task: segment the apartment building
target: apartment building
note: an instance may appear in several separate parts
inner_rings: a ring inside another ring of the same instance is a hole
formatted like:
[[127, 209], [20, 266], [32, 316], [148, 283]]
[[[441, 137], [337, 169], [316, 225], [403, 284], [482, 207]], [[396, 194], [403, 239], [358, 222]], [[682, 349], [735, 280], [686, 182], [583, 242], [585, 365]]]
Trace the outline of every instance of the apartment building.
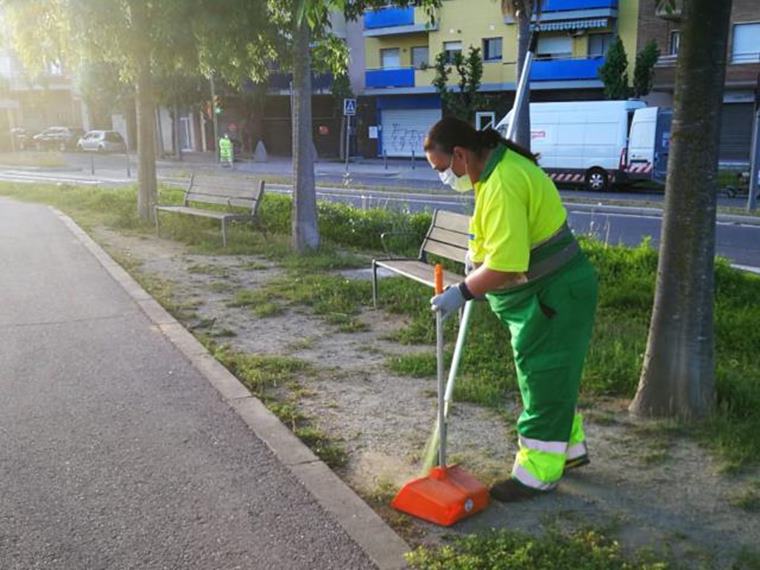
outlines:
[[[516, 81], [516, 23], [502, 12], [500, 2], [495, 0], [446, 0], [437, 12], [432, 23], [423, 9], [389, 7], [365, 13], [363, 20], [365, 63], [365, 84], [361, 102], [358, 134], [361, 151], [366, 155], [401, 157], [422, 154], [422, 140], [429, 127], [441, 117], [441, 100], [432, 85], [436, 57], [441, 52], [468, 51], [470, 46], [480, 47], [483, 60], [482, 91], [488, 96], [489, 106], [477, 115], [476, 122], [479, 127], [500, 119], [512, 105]], [[538, 101], [584, 100], [603, 98], [603, 87], [596, 70], [604, 63], [606, 50], [615, 34], [621, 36], [631, 62], [639, 46], [637, 28], [639, 16], [639, 0], [544, 0], [540, 24], [542, 32], [538, 41], [537, 58], [531, 72], [531, 100]]]
[[[719, 157], [722, 165], [743, 167], [749, 164], [755, 103], [760, 87], [760, 3], [756, 0], [733, 0], [730, 26], [722, 117]], [[651, 40], [656, 41], [662, 54], [656, 66], [653, 92], [646, 100], [651, 104], [672, 106], [675, 78], [675, 68], [680, 45], [680, 24], [677, 18], [665, 19], [656, 15], [654, 10], [640, 10], [637, 42], [642, 45]]]

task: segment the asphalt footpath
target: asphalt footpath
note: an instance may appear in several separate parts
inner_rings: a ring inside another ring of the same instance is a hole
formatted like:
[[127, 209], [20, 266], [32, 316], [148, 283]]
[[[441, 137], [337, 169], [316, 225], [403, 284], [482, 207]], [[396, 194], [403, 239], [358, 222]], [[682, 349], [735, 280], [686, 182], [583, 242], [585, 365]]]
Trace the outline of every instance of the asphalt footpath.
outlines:
[[68, 218], [47, 207], [0, 199], [0, 569], [44, 568], [181, 568], [354, 569], [399, 567], [404, 543], [225, 371], [198, 344]]

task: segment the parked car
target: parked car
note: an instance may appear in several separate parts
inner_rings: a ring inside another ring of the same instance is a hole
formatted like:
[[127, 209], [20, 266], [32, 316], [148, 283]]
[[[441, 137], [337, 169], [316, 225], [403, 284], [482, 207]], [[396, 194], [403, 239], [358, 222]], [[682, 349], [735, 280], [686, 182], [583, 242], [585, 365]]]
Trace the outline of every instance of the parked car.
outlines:
[[81, 151], [110, 152], [125, 152], [126, 148], [126, 144], [121, 134], [115, 131], [107, 130], [92, 130], [83, 135], [77, 142], [77, 148]]
[[13, 148], [16, 150], [25, 150], [32, 147], [32, 138], [35, 133], [34, 131], [30, 131], [21, 127], [17, 127], [10, 130], [10, 135], [13, 140]]
[[49, 127], [33, 137], [34, 144], [37, 150], [54, 149], [62, 151], [70, 150], [75, 148], [79, 139], [84, 133], [83, 129], [66, 127]]

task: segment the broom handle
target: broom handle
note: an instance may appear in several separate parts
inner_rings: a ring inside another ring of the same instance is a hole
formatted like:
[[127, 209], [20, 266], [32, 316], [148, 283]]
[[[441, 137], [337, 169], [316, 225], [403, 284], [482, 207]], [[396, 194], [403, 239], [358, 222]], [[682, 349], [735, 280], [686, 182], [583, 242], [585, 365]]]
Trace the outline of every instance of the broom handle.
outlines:
[[452, 399], [454, 386], [463, 348], [465, 343], [470, 316], [474, 305], [473, 301], [468, 301], [465, 305], [459, 327], [457, 338], [447, 382], [444, 401], [444, 419], [448, 416], [449, 407]]
[[[444, 381], [445, 371], [444, 354], [443, 319], [440, 311], [436, 311], [436, 348], [438, 395], [438, 415], [439, 437], [440, 444], [439, 449], [439, 467], [445, 467], [446, 463], [446, 457], [445, 440], [446, 434], [444, 416], [445, 401], [444, 398], [445, 390]], [[437, 295], [442, 293], [444, 288], [444, 278], [442, 264], [436, 264], [434, 270], [434, 281], [435, 291]]]

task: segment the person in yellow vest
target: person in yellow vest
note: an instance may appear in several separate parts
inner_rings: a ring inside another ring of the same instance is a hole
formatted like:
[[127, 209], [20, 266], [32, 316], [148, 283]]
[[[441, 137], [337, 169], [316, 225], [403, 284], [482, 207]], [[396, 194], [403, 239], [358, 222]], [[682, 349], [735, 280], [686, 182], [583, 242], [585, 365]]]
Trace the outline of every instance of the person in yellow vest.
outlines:
[[510, 332], [517, 377], [524, 409], [518, 420], [519, 448], [510, 477], [493, 485], [490, 492], [493, 498], [506, 502], [528, 499], [554, 490], [565, 471], [589, 463], [581, 416], [576, 410], [581, 375], [593, 328], [598, 289], [596, 272], [579, 247], [567, 224], [567, 214], [554, 183], [538, 165], [535, 156], [525, 149], [503, 138], [494, 130], [477, 131], [469, 124], [454, 118], [444, 118], [431, 128], [424, 142], [424, 149], [431, 167], [438, 171], [442, 181], [461, 193], [474, 189], [475, 205], [470, 224], [469, 246], [465, 280], [431, 299], [433, 309], [441, 311], [444, 317], [455, 313], [469, 300], [485, 297], [494, 313]]
[[225, 135], [220, 139], [219, 144], [220, 161], [223, 167], [226, 165], [232, 167], [234, 159], [234, 149], [233, 144], [229, 137], [229, 134], [225, 133]]

